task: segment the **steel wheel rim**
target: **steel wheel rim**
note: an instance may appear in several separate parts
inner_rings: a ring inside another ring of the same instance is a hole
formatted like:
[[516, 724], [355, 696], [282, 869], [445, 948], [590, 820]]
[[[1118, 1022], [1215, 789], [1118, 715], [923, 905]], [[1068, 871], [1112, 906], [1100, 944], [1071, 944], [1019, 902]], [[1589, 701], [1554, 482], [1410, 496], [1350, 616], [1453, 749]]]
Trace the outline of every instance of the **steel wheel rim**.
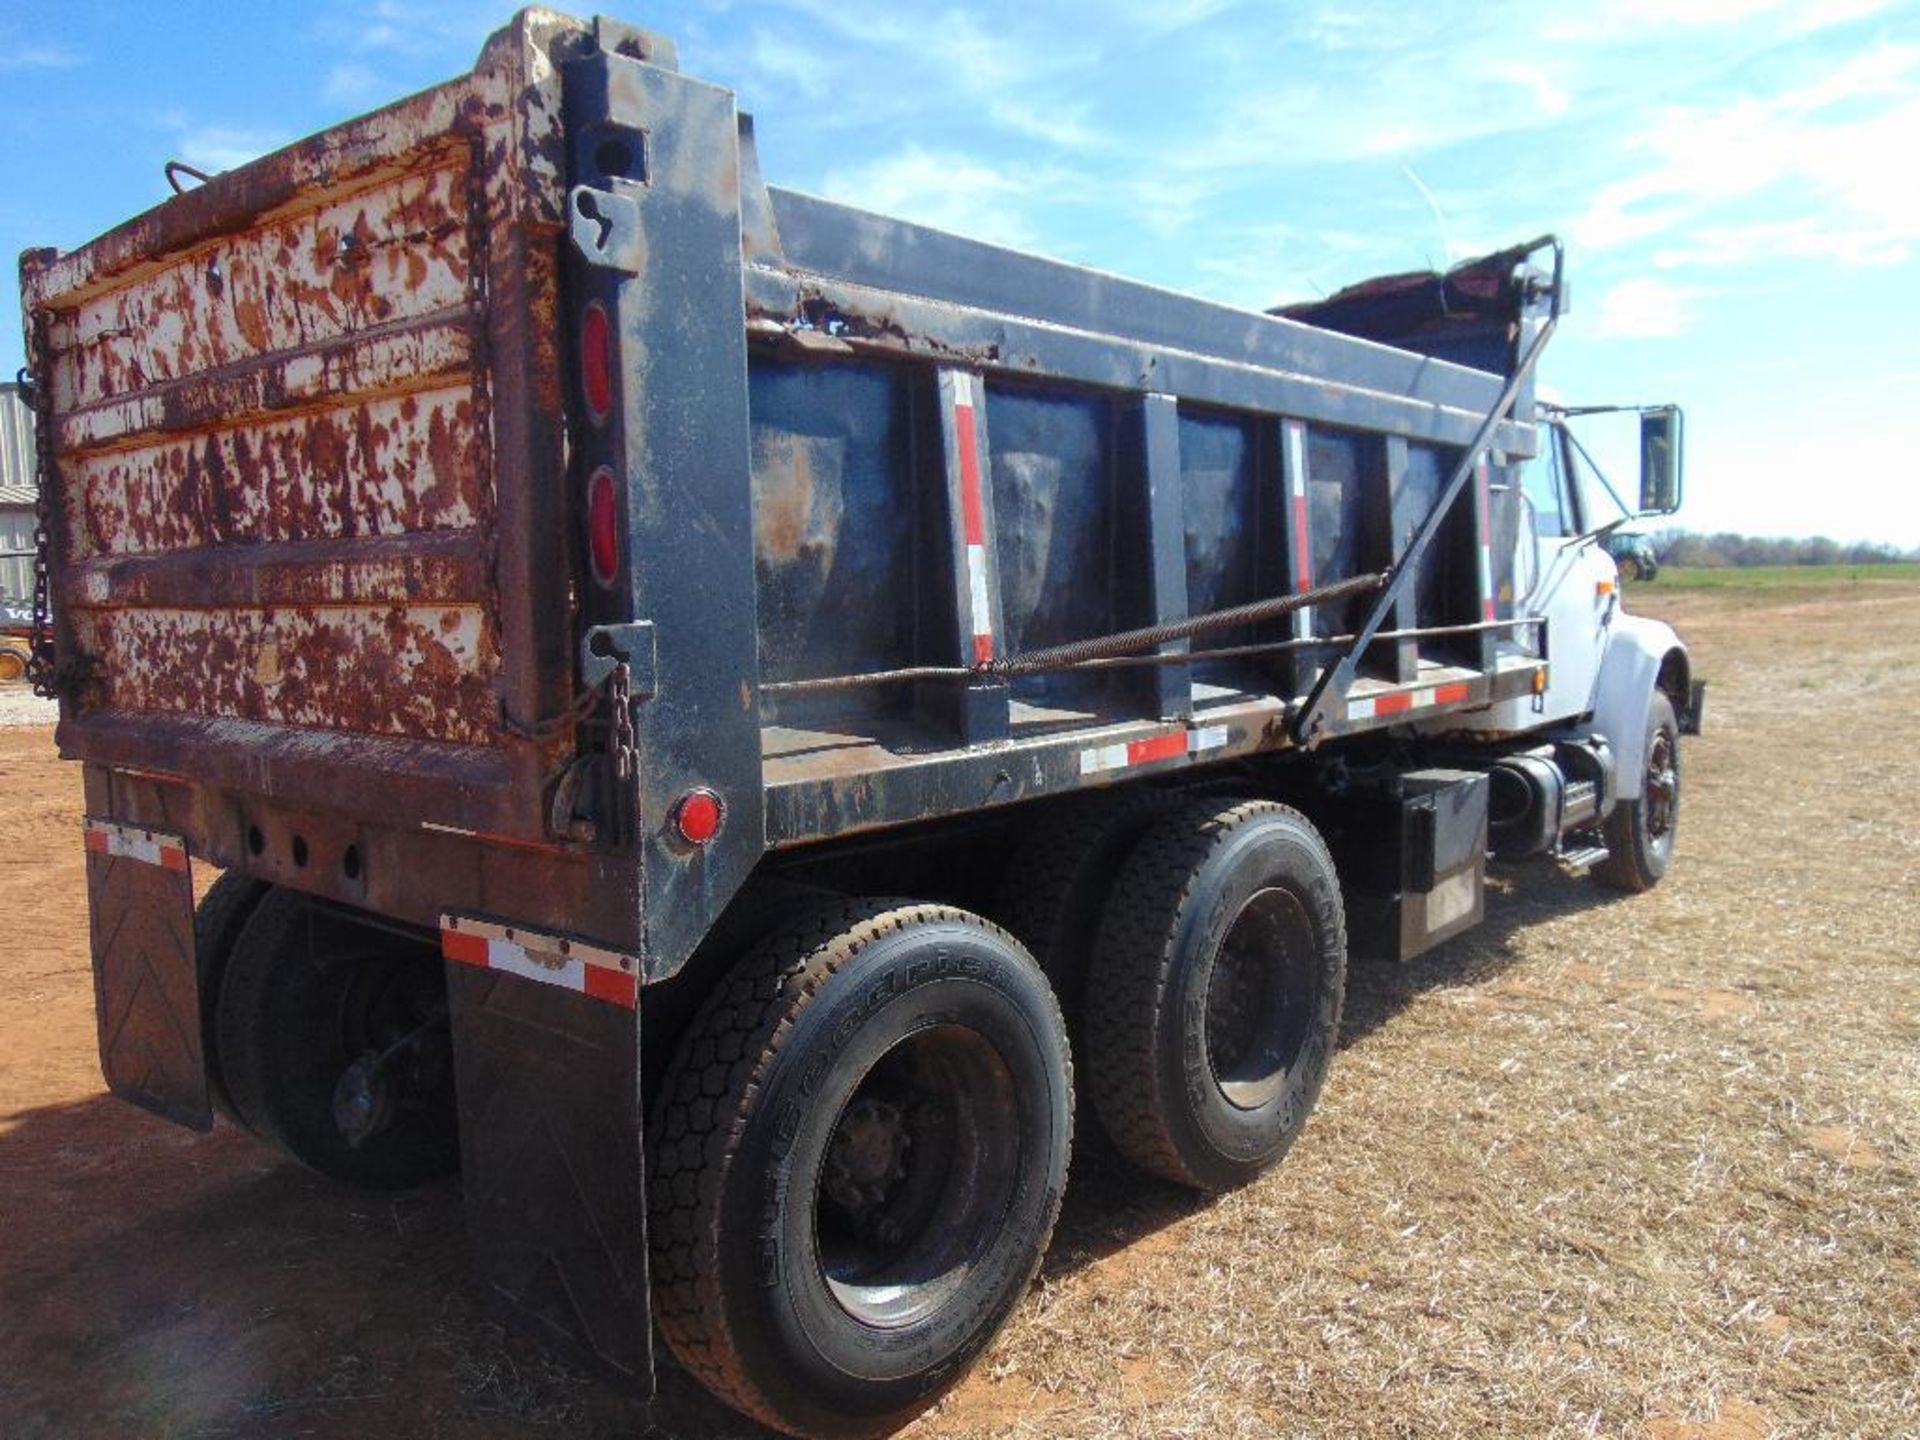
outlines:
[[1657, 730], [1650, 745], [1644, 791], [1646, 828], [1649, 838], [1657, 843], [1666, 841], [1672, 833], [1675, 812], [1677, 808], [1679, 783], [1676, 746], [1672, 735], [1664, 727]]
[[814, 1198], [814, 1239], [819, 1272], [836, 1303], [854, 1320], [876, 1328], [895, 1329], [923, 1320], [959, 1291], [1001, 1232], [1013, 1197], [1023, 1147], [1014, 1118], [1019, 1113], [1012, 1071], [987, 1036], [964, 1024], [948, 1023], [919, 1030], [891, 1046], [857, 1083], [829, 1137]]
[[1256, 1110], [1272, 1102], [1281, 1093], [1305, 1045], [1319, 998], [1312, 965], [1313, 927], [1304, 905], [1290, 890], [1272, 887], [1255, 892], [1242, 906], [1220, 943], [1208, 975], [1205, 1009], [1205, 1048], [1211, 1079], [1227, 1101], [1241, 1110]]
[[[335, 1076], [332, 1104], [335, 1126], [356, 1150], [389, 1130], [397, 1121], [428, 1106], [446, 1079], [442, 1045], [429, 1054], [420, 1047], [421, 1034], [444, 1022], [445, 1005], [436, 992], [433, 972], [415, 960], [354, 955], [334, 959], [354, 968], [339, 997], [325, 1063]], [[344, 1106], [355, 1108], [364, 1105], [374, 1109], [370, 1127], [357, 1135]], [[360, 1086], [370, 1082], [376, 1069], [380, 1074], [378, 1099], [362, 1092]]]

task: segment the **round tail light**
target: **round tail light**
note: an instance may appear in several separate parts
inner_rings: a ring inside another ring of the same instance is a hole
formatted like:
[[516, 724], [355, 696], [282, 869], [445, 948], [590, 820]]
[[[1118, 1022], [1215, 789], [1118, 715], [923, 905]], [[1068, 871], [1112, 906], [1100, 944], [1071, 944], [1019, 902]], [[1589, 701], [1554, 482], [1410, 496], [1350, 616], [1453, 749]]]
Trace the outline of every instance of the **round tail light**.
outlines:
[[611, 586], [617, 578], [620, 552], [620, 518], [617, 487], [610, 467], [602, 466], [594, 472], [589, 482], [588, 505], [588, 550], [593, 579], [603, 587]]
[[582, 392], [592, 420], [597, 424], [605, 420], [613, 406], [613, 367], [611, 325], [606, 309], [596, 301], [587, 307], [582, 318], [580, 330]]
[[718, 833], [724, 818], [724, 809], [718, 795], [710, 789], [699, 787], [687, 791], [676, 804], [672, 813], [675, 827], [681, 839], [695, 846], [705, 845]]

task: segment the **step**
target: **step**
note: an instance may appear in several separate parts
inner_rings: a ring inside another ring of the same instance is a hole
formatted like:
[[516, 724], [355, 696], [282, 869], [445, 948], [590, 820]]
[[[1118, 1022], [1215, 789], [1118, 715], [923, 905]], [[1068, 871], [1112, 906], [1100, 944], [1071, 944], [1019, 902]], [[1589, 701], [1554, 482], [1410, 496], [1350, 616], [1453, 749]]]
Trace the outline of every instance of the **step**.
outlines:
[[1591, 846], [1575, 849], [1562, 850], [1554, 857], [1564, 870], [1573, 875], [1584, 875], [1596, 865], [1607, 858], [1610, 852], [1605, 846]]

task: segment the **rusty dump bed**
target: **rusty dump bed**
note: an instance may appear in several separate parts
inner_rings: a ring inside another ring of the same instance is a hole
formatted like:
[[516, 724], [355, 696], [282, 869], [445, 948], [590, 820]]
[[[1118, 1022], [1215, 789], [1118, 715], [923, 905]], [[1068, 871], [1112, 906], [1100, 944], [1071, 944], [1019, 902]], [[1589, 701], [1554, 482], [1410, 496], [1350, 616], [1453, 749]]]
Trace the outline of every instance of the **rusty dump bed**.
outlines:
[[1452, 358], [1219, 305], [770, 187], [732, 93], [678, 70], [670, 43], [614, 22], [525, 11], [488, 43], [472, 73], [218, 177], [68, 255], [32, 251], [22, 265], [52, 530], [61, 747], [86, 762], [91, 813], [180, 835], [215, 862], [423, 925], [457, 910], [565, 931], [638, 954], [649, 980], [668, 977], [700, 944], [769, 853], [1489, 708], [1540, 688], [1547, 656], [1510, 574], [1522, 462], [1536, 450], [1529, 370], [1558, 313], [1532, 243], [1487, 262], [1483, 343]]
[[537, 834], [541, 747], [503, 745], [502, 709], [532, 715], [553, 709], [567, 687], [565, 599], [555, 517], [561, 464], [555, 306], [561, 170], [559, 88], [544, 42], [565, 22], [534, 15], [496, 36], [471, 74], [221, 176], [70, 253], [29, 252], [22, 264], [43, 449], [55, 498], [56, 611], [70, 694], [59, 739], [69, 756], [241, 788], [296, 803], [352, 805], [510, 833]]

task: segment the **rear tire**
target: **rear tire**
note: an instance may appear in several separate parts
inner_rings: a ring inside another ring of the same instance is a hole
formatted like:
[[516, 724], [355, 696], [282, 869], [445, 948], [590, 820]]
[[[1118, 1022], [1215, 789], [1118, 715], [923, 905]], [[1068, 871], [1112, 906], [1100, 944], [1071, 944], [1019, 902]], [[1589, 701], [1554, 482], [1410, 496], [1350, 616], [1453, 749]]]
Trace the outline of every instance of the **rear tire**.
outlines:
[[1058, 1214], [1071, 1138], [1071, 1070], [1058, 1006], [1036, 964], [1001, 930], [966, 912], [939, 906], [855, 900], [828, 902], [751, 950], [715, 988], [683, 1036], [651, 1115], [649, 1198], [655, 1324], [681, 1362], [719, 1397], [762, 1422], [801, 1436], [865, 1436], [895, 1430], [958, 1381], [1014, 1308], [1038, 1267]]
[[1679, 729], [1671, 698], [1657, 689], [1649, 702], [1644, 764], [1637, 794], [1620, 798], [1602, 826], [1609, 856], [1592, 872], [1604, 884], [1631, 893], [1645, 892], [1658, 883], [1670, 869], [1681, 798]]
[[1029, 949], [1048, 978], [1065, 1011], [1070, 1040], [1077, 1056], [1083, 1048], [1082, 991], [1101, 915], [1120, 867], [1149, 827], [1181, 804], [1180, 796], [1166, 791], [1136, 787], [1076, 801], [1038, 824], [1013, 851], [997, 891], [992, 915]]
[[28, 648], [24, 643], [8, 639], [0, 642], [0, 683], [15, 682], [25, 679], [28, 675], [31, 656]]
[[[372, 1189], [404, 1189], [451, 1172], [458, 1167], [458, 1135], [443, 967], [437, 948], [360, 922], [285, 888], [273, 887], [257, 904], [232, 945], [221, 987], [216, 1029], [222, 1077], [241, 1123], [310, 1169], [335, 1180]], [[383, 1070], [390, 1082], [385, 1122], [355, 1145], [335, 1112], [344, 1078], [356, 1062], [381, 1053], [394, 1057]]]
[[1150, 830], [1121, 870], [1101, 927], [1088, 980], [1086, 1069], [1096, 1112], [1118, 1148], [1141, 1169], [1207, 1192], [1224, 1190], [1250, 1181], [1283, 1159], [1317, 1099], [1336, 1043], [1347, 966], [1344, 913], [1335, 867], [1320, 836], [1301, 814], [1271, 802], [1245, 802], [1223, 809], [1186, 807]]
[[204, 1064], [210, 1100], [216, 1112], [233, 1124], [245, 1126], [229, 1095], [221, 1067], [218, 1018], [221, 987], [231, 950], [245, 924], [270, 887], [266, 883], [237, 871], [226, 871], [216, 880], [196, 907], [194, 921], [195, 944]]

